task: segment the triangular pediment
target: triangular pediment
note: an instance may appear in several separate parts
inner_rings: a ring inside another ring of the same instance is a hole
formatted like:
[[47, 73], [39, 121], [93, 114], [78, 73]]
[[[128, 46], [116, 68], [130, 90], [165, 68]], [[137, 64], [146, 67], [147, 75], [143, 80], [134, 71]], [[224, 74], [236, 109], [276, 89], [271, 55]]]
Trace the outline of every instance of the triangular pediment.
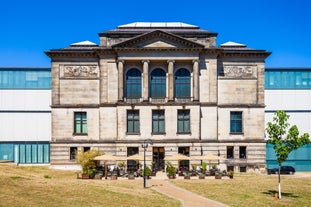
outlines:
[[111, 48], [204, 48], [204, 46], [195, 42], [188, 40], [177, 35], [165, 32], [161, 30], [156, 30], [151, 32], [137, 36], [133, 38], [119, 43], [111, 46], [113, 47]]

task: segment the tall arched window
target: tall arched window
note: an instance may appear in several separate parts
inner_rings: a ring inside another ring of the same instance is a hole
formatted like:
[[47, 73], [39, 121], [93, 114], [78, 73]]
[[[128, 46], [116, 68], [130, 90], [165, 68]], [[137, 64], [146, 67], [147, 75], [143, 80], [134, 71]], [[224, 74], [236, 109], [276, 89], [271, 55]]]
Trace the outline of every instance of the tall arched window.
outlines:
[[181, 68], [183, 69], [179, 69], [175, 74], [175, 91], [174, 89], [175, 97], [178, 98], [187, 98], [191, 96], [191, 86], [190, 73], [187, 69]]
[[141, 98], [141, 88], [142, 88], [141, 84], [142, 80], [141, 79], [141, 72], [137, 69], [130, 69], [126, 74], [126, 95], [125, 93], [126, 98]]
[[151, 79], [150, 94], [151, 98], [165, 98], [166, 96], [166, 72], [161, 69], [156, 69], [151, 72]]

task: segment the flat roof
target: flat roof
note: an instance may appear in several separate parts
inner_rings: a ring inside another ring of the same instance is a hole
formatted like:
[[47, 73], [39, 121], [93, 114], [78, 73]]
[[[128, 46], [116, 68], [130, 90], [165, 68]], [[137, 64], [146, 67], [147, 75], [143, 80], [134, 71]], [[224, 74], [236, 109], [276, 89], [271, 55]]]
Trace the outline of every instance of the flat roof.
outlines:
[[134, 22], [132, 23], [131, 23], [123, 25], [120, 25], [116, 28], [120, 29], [125, 28], [125, 29], [130, 28], [184, 28], [199, 29], [199, 27], [198, 26], [185, 23], [181, 22]]

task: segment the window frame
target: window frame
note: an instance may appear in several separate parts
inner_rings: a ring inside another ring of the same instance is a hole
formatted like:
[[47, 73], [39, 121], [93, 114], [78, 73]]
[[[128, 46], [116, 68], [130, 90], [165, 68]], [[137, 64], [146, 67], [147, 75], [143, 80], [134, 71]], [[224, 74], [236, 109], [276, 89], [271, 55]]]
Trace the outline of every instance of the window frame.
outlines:
[[[177, 134], [191, 134], [191, 124], [190, 126], [191, 120], [190, 113], [190, 109], [180, 109], [178, 110], [177, 111]], [[180, 128], [180, 122], [182, 126], [182, 129]], [[188, 122], [188, 131], [186, 128]], [[180, 117], [181, 114], [181, 119]], [[188, 114], [188, 119], [187, 117]]]
[[[131, 109], [129, 110], [127, 110], [126, 122], [127, 124], [127, 134], [140, 134], [140, 115], [139, 110]], [[131, 129], [129, 128], [129, 124], [132, 123], [132, 125]]]
[[[88, 134], [87, 119], [87, 112], [83, 112], [79, 111], [80, 112], [74, 112], [74, 130], [73, 134], [76, 135], [86, 135]], [[80, 126], [77, 128], [78, 123]], [[82, 116], [85, 115], [85, 118]], [[78, 130], [79, 128], [79, 132]]]
[[[234, 157], [234, 146], [227, 146], [226, 149], [226, 155], [227, 159], [234, 159], [235, 155]], [[229, 154], [231, 155], [232, 154], [232, 156], [229, 156]], [[231, 152], [233, 153], [229, 153], [230, 152]]]
[[[243, 115], [242, 111], [230, 111], [230, 134], [243, 134]], [[240, 117], [237, 117], [238, 116]]]
[[[152, 110], [152, 134], [164, 134], [166, 133], [165, 126], [165, 110]], [[161, 125], [163, 125], [162, 127], [163, 131], [160, 131]], [[157, 123], [157, 130], [155, 130], [156, 125], [154, 124]], [[160, 114], [161, 113], [163, 114]]]
[[166, 71], [160, 68], [155, 68], [150, 74], [150, 92], [150, 97], [153, 98], [157, 99], [158, 98], [160, 99], [165, 98], [167, 97], [166, 90]]
[[69, 160], [74, 161], [76, 160], [76, 153], [78, 152], [78, 148], [76, 147], [70, 147], [69, 150]]
[[[177, 70], [174, 75], [174, 97], [177, 98], [191, 98], [191, 72], [185, 68], [181, 68]], [[184, 93], [187, 92], [187, 93], [185, 96]], [[184, 72], [185, 71], [187, 72]], [[187, 73], [189, 74], [186, 74]], [[180, 92], [181, 91], [183, 92]]]
[[124, 96], [128, 99], [138, 99], [142, 97], [142, 74], [140, 70], [136, 68], [131, 68], [126, 72], [125, 79], [125, 92]]
[[[239, 146], [239, 159], [247, 159], [247, 146]], [[243, 157], [242, 151], [244, 151], [244, 155]]]

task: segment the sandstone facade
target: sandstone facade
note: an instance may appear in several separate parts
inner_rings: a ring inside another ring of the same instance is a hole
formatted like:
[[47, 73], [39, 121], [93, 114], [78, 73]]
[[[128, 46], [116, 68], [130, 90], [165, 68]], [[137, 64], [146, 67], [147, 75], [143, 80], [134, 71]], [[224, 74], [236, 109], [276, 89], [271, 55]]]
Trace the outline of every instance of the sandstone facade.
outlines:
[[[52, 121], [51, 166], [76, 164], [70, 155], [73, 149], [92, 148], [101, 150], [108, 154], [112, 154], [125, 157], [129, 155], [129, 149], [137, 148], [139, 153], [143, 153], [142, 143], [149, 138], [153, 141], [153, 145], [147, 148], [147, 155], [153, 156], [153, 161], [163, 163], [162, 157], [182, 152], [190, 155], [213, 154], [227, 159], [219, 162], [222, 169], [249, 170], [265, 168], [264, 113], [264, 60], [270, 53], [263, 50], [248, 49], [245, 45], [230, 43], [216, 47], [216, 38], [217, 34], [192, 25], [181, 26], [162, 24], [148, 27], [129, 24], [99, 34], [100, 38], [100, 45], [88, 42], [74, 44], [67, 48], [45, 52], [52, 60]], [[156, 131], [153, 125], [153, 112], [163, 110], [164, 118], [161, 122], [165, 127], [160, 133]], [[129, 129], [129, 111], [137, 111], [138, 115], [139, 130], [133, 133]], [[86, 118], [84, 133], [78, 133], [74, 129], [78, 126], [77, 115], [85, 114]], [[190, 82], [185, 84], [184, 97], [177, 95], [176, 83], [178, 78]], [[128, 90], [132, 85], [128, 80], [134, 77], [138, 88], [135, 93], [139, 93], [139, 97], [130, 97]], [[184, 131], [179, 128], [180, 121], [179, 112], [189, 112], [189, 120], [183, 117], [182, 124], [190, 124], [189, 130]], [[229, 115], [235, 111], [241, 118], [241, 122], [237, 122], [242, 128], [237, 131], [232, 131], [234, 119]], [[152, 90], [165, 90], [165, 96], [154, 95]], [[140, 73], [133, 77], [128, 75], [133, 68]], [[189, 76], [178, 75], [180, 69], [189, 72]], [[164, 71], [155, 75], [154, 71]], [[201, 163], [197, 161], [189, 161], [193, 163]], [[189, 96], [185, 91], [190, 90]]]

